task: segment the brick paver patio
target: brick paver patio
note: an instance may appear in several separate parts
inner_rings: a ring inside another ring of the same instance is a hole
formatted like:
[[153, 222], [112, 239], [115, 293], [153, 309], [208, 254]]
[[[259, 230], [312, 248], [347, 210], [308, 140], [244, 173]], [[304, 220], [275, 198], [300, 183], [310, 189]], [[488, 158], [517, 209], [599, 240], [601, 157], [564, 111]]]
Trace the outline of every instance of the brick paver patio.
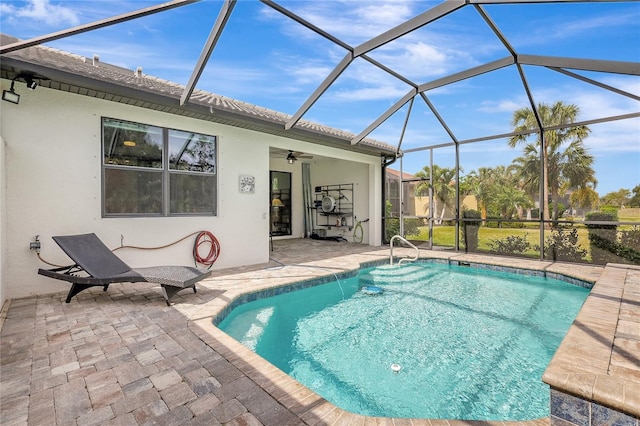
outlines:
[[[112, 284], [106, 293], [99, 288], [84, 291], [68, 304], [64, 303], [65, 293], [12, 300], [3, 312], [0, 352], [0, 421], [1, 425], [153, 425], [262, 425], [294, 425], [306, 424], [189, 330], [189, 316], [200, 306], [224, 293], [216, 283], [217, 276], [229, 277], [278, 265], [272, 264], [215, 271], [212, 278], [197, 285], [198, 293], [185, 290], [174, 297], [172, 306], [166, 306], [159, 286], [147, 283]], [[324, 257], [371, 250], [370, 246], [307, 241], [305, 251], [284, 241], [275, 241], [273, 254], [278, 262], [291, 264]]]
[[[308, 261], [338, 270], [344, 267], [342, 258], [365, 256], [381, 259], [388, 256], [388, 249], [353, 244], [304, 240], [275, 241], [270, 264], [215, 271], [212, 277], [198, 285], [198, 293], [186, 290], [175, 296], [173, 306], [166, 306], [159, 286], [147, 283], [111, 285], [106, 293], [95, 287], [80, 294], [68, 304], [64, 303], [65, 293], [12, 300], [6, 304], [1, 316], [0, 351], [0, 424], [5, 425], [270, 425], [385, 425], [496, 425], [502, 422], [477, 422], [372, 418], [352, 414], [336, 408], [283, 374], [273, 374], [277, 369], [229, 338], [211, 336], [198, 324], [206, 323], [208, 309], [222, 300], [227, 300], [241, 288], [263, 285], [286, 276], [299, 279], [328, 272], [294, 267]], [[602, 267], [583, 267], [586, 276], [595, 281], [602, 271]], [[515, 422], [510, 424], [549, 425], [549, 418], [531, 422]], [[573, 270], [575, 265], [555, 265], [550, 268]], [[512, 259], [511, 264], [521, 265], [523, 259]], [[549, 269], [549, 264], [537, 264]]]

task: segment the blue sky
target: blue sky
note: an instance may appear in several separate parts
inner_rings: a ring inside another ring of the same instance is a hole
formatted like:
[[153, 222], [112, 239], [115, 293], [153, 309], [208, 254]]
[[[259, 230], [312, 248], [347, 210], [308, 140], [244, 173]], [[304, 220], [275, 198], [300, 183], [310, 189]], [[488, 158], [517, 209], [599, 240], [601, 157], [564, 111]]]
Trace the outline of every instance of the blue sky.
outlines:
[[[345, 55], [347, 51], [255, 0], [240, 0], [196, 87], [293, 115]], [[519, 54], [541, 55], [640, 62], [640, 2], [594, 2], [574, 4], [483, 5], [484, 9]], [[142, 66], [144, 73], [186, 85], [223, 2], [206, 0], [188, 6], [52, 42], [46, 45], [89, 57], [98, 54], [102, 61], [132, 69]], [[507, 52], [472, 5], [466, 7], [370, 52], [370, 57], [393, 69], [418, 85], [508, 56]], [[427, 95], [459, 140], [509, 132], [512, 113], [528, 104], [515, 66], [428, 91]], [[410, 90], [406, 84], [361, 59], [356, 59], [302, 118], [358, 134]], [[281, 5], [354, 47], [439, 4], [435, 1], [279, 1]], [[26, 39], [143, 8], [160, 3], [145, 1], [60, 1], [48, 0], [0, 1], [1, 32]], [[593, 125], [586, 144], [594, 157], [600, 195], [622, 188], [630, 189], [640, 183], [640, 118]], [[586, 120], [640, 111], [640, 102], [597, 87], [545, 68], [525, 66], [524, 71], [536, 103], [553, 103], [559, 100], [580, 106], [580, 119]], [[450, 138], [421, 99], [415, 100], [401, 148], [408, 149], [450, 142]], [[463, 145], [460, 153], [464, 171], [508, 163], [521, 152], [507, 147], [504, 139], [488, 143]], [[407, 110], [406, 105], [369, 136], [397, 146]], [[584, 76], [640, 96], [640, 77], [580, 72]], [[429, 163], [428, 152], [415, 152], [403, 158], [403, 171], [413, 173]], [[435, 160], [441, 166], [451, 166], [450, 150], [436, 151]]]

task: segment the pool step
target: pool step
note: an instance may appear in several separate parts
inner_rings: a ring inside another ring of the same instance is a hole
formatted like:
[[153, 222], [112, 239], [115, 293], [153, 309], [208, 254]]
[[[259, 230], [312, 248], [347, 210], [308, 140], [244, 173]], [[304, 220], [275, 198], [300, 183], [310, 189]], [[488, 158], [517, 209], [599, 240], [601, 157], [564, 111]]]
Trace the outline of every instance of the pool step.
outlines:
[[419, 281], [427, 278], [438, 272], [428, 267], [412, 265], [403, 265], [399, 267], [395, 266], [379, 268], [361, 275], [359, 278], [359, 287], [374, 285], [374, 286], [398, 284]]

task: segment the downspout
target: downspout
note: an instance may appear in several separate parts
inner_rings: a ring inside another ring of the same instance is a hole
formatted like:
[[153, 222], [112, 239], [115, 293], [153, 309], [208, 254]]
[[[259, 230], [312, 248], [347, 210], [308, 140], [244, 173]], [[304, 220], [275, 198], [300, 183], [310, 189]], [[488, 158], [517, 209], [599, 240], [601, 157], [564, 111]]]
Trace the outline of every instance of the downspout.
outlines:
[[382, 239], [381, 244], [386, 244], [385, 238], [386, 236], [386, 180], [386, 171], [387, 167], [396, 162], [398, 157], [398, 153], [392, 157], [388, 156], [384, 156], [381, 158], [382, 180], [383, 184], [381, 189], [382, 195], [382, 214], [383, 212], [381, 223], [381, 237]]

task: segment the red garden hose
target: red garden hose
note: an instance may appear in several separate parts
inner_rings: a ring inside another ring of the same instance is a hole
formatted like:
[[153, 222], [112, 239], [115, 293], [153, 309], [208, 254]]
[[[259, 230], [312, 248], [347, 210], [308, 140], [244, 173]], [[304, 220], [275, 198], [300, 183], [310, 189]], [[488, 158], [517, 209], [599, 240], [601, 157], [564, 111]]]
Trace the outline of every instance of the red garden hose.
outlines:
[[[216, 237], [210, 231], [200, 231], [195, 240], [193, 248], [193, 255], [195, 263], [204, 265], [210, 268], [219, 256], [221, 251], [220, 244]], [[208, 245], [208, 251], [204, 256], [200, 254], [200, 250], [203, 245], [206, 251]]]
[[[158, 249], [166, 248], [179, 243], [192, 236], [197, 234], [193, 248], [193, 257], [197, 267], [198, 264], [204, 265], [210, 268], [220, 255], [221, 247], [219, 242], [215, 236], [210, 231], [198, 231], [190, 234], [174, 242], [160, 246], [154, 247], [145, 247], [128, 245], [124, 245], [123, 242], [124, 237], [121, 234], [121, 245], [111, 250], [115, 251], [122, 249], [157, 250]], [[42, 262], [55, 267], [62, 267], [65, 265], [58, 265], [49, 262], [43, 259], [38, 250], [37, 255]], [[208, 245], [208, 252], [204, 256], [200, 254], [201, 246], [205, 246]]]

